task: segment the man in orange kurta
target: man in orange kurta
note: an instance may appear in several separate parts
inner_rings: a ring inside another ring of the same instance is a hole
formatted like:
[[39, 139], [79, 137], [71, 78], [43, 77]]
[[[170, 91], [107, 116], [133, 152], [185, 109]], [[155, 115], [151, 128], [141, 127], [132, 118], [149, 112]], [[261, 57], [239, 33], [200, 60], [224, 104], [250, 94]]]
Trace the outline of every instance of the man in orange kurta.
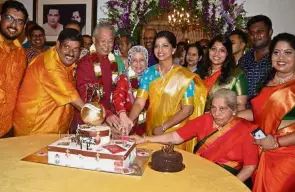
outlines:
[[84, 105], [75, 87], [73, 75], [74, 62], [76, 62], [79, 57], [82, 37], [76, 29], [65, 29], [60, 33], [56, 46], [41, 54], [32, 61], [28, 67], [22, 84], [19, 93], [13, 118], [14, 132], [16, 136], [36, 134], [65, 133], [68, 131], [74, 112], [73, 105], [79, 109]]
[[0, 23], [1, 28], [0, 33], [0, 138], [4, 137], [8, 137], [13, 135], [12, 126], [12, 120], [13, 112], [15, 105], [17, 94], [19, 87], [26, 65], [26, 57], [25, 52], [20, 43], [16, 40], [23, 31], [25, 26], [28, 15], [26, 10], [24, 6], [17, 1], [6, 1], [3, 5], [1, 14]]

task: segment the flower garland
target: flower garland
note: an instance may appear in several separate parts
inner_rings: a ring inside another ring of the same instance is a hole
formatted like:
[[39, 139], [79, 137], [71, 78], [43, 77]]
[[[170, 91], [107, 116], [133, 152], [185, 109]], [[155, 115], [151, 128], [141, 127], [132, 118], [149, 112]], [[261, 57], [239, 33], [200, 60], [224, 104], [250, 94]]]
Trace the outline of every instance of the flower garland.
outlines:
[[245, 28], [245, 19], [246, 12], [244, 9], [244, 3], [238, 4], [236, 0], [110, 0], [106, 2], [103, 10], [115, 27], [119, 32], [123, 31], [129, 33], [134, 37], [138, 33], [137, 29], [138, 23], [145, 20], [146, 21], [152, 16], [159, 16], [160, 14], [171, 10], [171, 8], [178, 9], [191, 7], [193, 11], [200, 22], [205, 31], [209, 33], [212, 37], [218, 34], [225, 33], [235, 28]]

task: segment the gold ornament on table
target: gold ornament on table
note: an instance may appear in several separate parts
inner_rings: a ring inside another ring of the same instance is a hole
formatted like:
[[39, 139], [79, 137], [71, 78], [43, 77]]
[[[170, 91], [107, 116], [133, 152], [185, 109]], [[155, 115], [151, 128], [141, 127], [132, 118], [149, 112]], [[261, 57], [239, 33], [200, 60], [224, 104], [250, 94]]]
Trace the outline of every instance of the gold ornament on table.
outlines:
[[96, 102], [91, 102], [84, 105], [81, 111], [81, 117], [84, 123], [88, 125], [96, 126], [101, 125], [105, 118], [106, 114], [104, 107], [100, 104]]

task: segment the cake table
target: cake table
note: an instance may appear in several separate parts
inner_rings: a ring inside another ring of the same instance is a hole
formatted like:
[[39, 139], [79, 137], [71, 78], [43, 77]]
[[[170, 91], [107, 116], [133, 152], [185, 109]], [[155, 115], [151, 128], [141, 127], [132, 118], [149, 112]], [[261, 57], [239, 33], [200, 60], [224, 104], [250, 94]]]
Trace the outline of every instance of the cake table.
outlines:
[[[183, 154], [184, 162], [186, 167], [183, 171], [176, 173], [162, 173], [154, 171], [148, 167], [142, 176], [138, 177], [85, 170], [43, 164], [21, 161], [22, 158], [56, 141], [60, 137], [57, 135], [40, 135], [38, 136], [33, 136], [17, 137], [5, 139], [0, 139], [0, 152], [1, 156], [0, 161], [0, 192], [65, 192], [98, 191], [102, 192], [106, 191], [135, 192], [160, 192], [167, 191], [172, 192], [189, 191], [208, 192], [212, 191], [217, 192], [251, 192], [246, 186], [235, 177], [215, 164], [193, 154], [183, 151], [179, 151]], [[158, 144], [146, 144], [139, 147], [143, 147], [158, 150], [162, 146]]]

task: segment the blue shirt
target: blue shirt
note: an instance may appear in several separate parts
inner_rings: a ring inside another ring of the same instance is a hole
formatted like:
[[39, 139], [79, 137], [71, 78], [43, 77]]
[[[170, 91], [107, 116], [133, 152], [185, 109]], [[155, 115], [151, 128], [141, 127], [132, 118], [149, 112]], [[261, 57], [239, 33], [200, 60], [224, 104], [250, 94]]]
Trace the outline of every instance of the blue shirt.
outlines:
[[258, 94], [258, 87], [266, 77], [269, 73], [272, 67], [271, 63], [271, 59], [269, 54], [265, 55], [260, 61], [256, 62], [255, 60], [254, 53], [254, 49], [250, 49], [245, 55], [241, 57], [238, 64], [245, 72], [248, 82], [248, 101], [254, 97]]

